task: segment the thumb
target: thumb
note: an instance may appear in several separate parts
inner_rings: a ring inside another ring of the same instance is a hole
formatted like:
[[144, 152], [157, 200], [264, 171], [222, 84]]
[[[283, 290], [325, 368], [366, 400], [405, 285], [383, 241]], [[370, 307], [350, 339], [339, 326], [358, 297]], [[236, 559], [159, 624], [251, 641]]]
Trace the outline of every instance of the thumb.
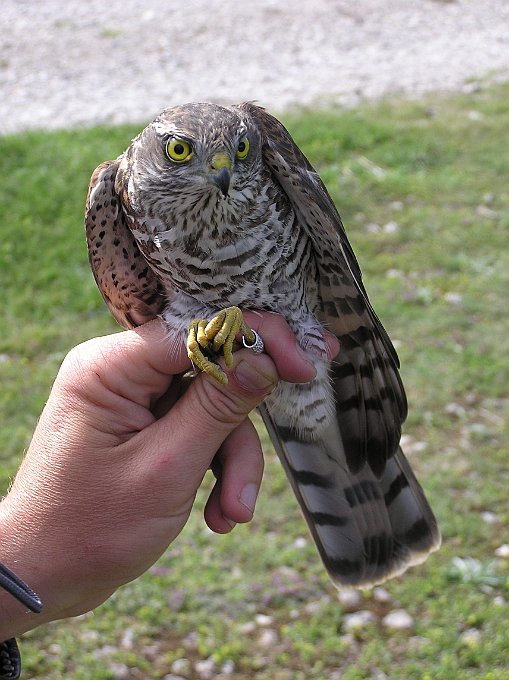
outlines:
[[224, 369], [228, 377], [228, 385], [222, 385], [205, 373], [198, 374], [191, 382], [190, 386], [167, 414], [136, 435], [136, 445], [151, 450], [156, 459], [156, 468], [164, 475], [165, 468], [174, 480], [179, 480], [180, 491], [194, 494], [215, 455], [229, 434], [234, 431], [253, 409], [260, 404], [278, 383], [279, 377], [274, 361], [266, 354], [255, 355], [247, 348], [234, 353], [232, 368]]

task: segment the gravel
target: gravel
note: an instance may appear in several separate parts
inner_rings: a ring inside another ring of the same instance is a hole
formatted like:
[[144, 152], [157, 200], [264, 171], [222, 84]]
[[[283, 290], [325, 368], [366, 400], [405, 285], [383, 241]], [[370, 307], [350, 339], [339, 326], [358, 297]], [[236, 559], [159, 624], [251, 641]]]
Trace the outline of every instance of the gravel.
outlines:
[[257, 2], [238, 0], [87, 0], [2, 0], [0, 19], [0, 134], [31, 128], [54, 128], [88, 126], [98, 123], [146, 122], [162, 108], [190, 101], [215, 101], [221, 104], [253, 99], [277, 113], [298, 105], [351, 105], [363, 98], [375, 98], [398, 92], [418, 94], [428, 90], [448, 90], [469, 87], [477, 79], [501, 81], [509, 80], [509, 2], [503, 0], [261, 0]]

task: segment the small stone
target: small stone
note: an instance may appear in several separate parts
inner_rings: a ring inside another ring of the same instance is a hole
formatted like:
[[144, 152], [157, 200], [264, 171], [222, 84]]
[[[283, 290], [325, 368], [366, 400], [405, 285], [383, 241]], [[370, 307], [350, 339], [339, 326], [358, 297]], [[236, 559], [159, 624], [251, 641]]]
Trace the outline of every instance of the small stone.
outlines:
[[384, 225], [382, 229], [384, 233], [389, 234], [393, 234], [399, 231], [399, 224], [393, 221], [390, 221]]
[[196, 631], [192, 631], [186, 635], [183, 639], [182, 641], [185, 647], [190, 648], [195, 648], [197, 645], [199, 638], [199, 633]]
[[492, 210], [492, 209], [482, 205], [481, 205], [476, 208], [476, 213], [481, 216], [490, 219], [495, 219], [499, 216], [498, 215], [497, 211]]
[[395, 609], [387, 614], [382, 620], [383, 625], [387, 628], [404, 631], [412, 630], [414, 626], [414, 621], [409, 613], [402, 609]]
[[357, 642], [354, 635], [351, 633], [347, 633], [340, 636], [340, 640], [342, 644], [343, 645], [348, 648], [352, 648], [357, 646]]
[[134, 642], [134, 632], [133, 628], [127, 628], [124, 632], [121, 639], [120, 645], [125, 649], [132, 649]]
[[479, 644], [481, 640], [481, 633], [478, 629], [474, 628], [470, 628], [466, 630], [461, 634], [461, 641], [470, 646], [475, 646]]
[[320, 611], [322, 605], [321, 601], [317, 600], [317, 601], [310, 602], [306, 604], [304, 608], [306, 612], [310, 614], [314, 614]]
[[463, 301], [463, 296], [461, 293], [450, 291], [451, 292], [447, 292], [444, 296], [445, 301], [451, 304], [456, 305], [460, 305]]
[[496, 426], [504, 426], [505, 423], [504, 418], [501, 417], [484, 408], [479, 408], [479, 415], [484, 419]]
[[420, 453], [424, 451], [428, 448], [428, 446], [427, 442], [419, 441], [415, 441], [409, 448], [409, 453]]
[[271, 616], [266, 615], [262, 614], [258, 614], [255, 618], [256, 623], [258, 626], [265, 627], [269, 626], [274, 622], [274, 618]]
[[195, 669], [198, 674], [202, 680], [210, 680], [213, 676], [215, 669], [215, 662], [211, 657], [205, 660], [195, 662]]
[[254, 621], [250, 621], [245, 623], [240, 626], [240, 632], [243, 634], [248, 634], [252, 633], [256, 630], [257, 626], [255, 622]]
[[500, 517], [496, 514], [491, 512], [482, 512], [481, 515], [482, 519], [486, 522], [490, 524], [495, 524], [499, 522], [500, 521]]
[[294, 542], [294, 547], [300, 549], [305, 548], [308, 542], [306, 538], [302, 537], [298, 537]]
[[459, 419], [463, 419], [466, 415], [466, 411], [465, 411], [464, 407], [454, 402], [453, 402], [446, 405], [444, 409], [445, 413], [450, 416], [453, 416]]
[[390, 203], [389, 206], [391, 209], [399, 211], [403, 209], [404, 205], [403, 202], [399, 201], [394, 201]]
[[182, 674], [188, 674], [191, 669], [191, 662], [186, 658], [182, 658], [174, 661], [171, 668], [172, 672], [177, 675]]
[[384, 588], [379, 586], [374, 588], [373, 593], [373, 599], [381, 604], [385, 604], [386, 605], [392, 602], [392, 595]]
[[227, 660], [221, 667], [221, 674], [227, 676], [232, 676], [235, 670], [235, 665], [233, 661], [234, 660]]
[[155, 659], [158, 655], [160, 645], [157, 641], [155, 644], [151, 645], [147, 645], [142, 648], [143, 655], [150, 659]]
[[352, 612], [358, 610], [363, 600], [361, 592], [356, 590], [338, 592], [338, 598], [340, 603], [347, 612]]
[[124, 680], [130, 676], [130, 669], [126, 664], [113, 662], [109, 664], [109, 667], [114, 676], [115, 680]]
[[283, 577], [288, 580], [299, 580], [299, 573], [297, 569], [291, 567], [285, 566], [281, 566], [275, 571], [279, 576]]
[[274, 646], [278, 641], [278, 636], [276, 631], [272, 629], [264, 630], [260, 637], [258, 642], [262, 647], [266, 648]]
[[504, 559], [509, 558], [509, 544], [503, 544], [495, 550], [495, 554], [497, 557], [504, 558]]
[[507, 605], [505, 599], [501, 596], [495, 596], [493, 600], [493, 605], [499, 607]]
[[269, 657], [263, 656], [254, 656], [252, 659], [252, 663], [253, 669], [258, 670], [259, 670], [269, 665], [270, 661]]
[[100, 636], [98, 631], [96, 630], [85, 630], [81, 635], [82, 640], [96, 641], [98, 640]]
[[376, 624], [378, 621], [378, 617], [372, 612], [368, 610], [362, 610], [354, 613], [345, 615], [342, 627], [343, 632], [354, 632], [363, 628], [371, 624]]
[[[107, 656], [112, 655], [117, 651], [116, 647], [112, 645], [107, 645], [95, 650], [92, 654], [93, 658], [100, 659]], [[52, 646], [47, 650], [50, 651]]]
[[164, 677], [164, 680], [187, 680], [184, 677], [173, 674], [169, 674]]

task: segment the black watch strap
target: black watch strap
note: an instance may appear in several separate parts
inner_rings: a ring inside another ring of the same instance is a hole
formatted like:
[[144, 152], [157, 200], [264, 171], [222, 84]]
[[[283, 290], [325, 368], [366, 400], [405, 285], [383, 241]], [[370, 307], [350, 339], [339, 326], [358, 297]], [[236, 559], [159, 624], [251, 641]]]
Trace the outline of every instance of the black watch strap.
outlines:
[[10, 569], [0, 562], [0, 587], [8, 592], [22, 604], [35, 613], [40, 613], [43, 607], [40, 598], [31, 588]]
[[[0, 562], [0, 587], [5, 590], [22, 604], [33, 612], [38, 614], [42, 609], [42, 603], [38, 595], [22, 580], [12, 571]], [[18, 680], [21, 672], [21, 661], [19, 649], [15, 638], [12, 638], [0, 643], [0, 680]]]
[[14, 637], [4, 642], [0, 643], [0, 680], [18, 680], [21, 670], [21, 659], [17, 643]]

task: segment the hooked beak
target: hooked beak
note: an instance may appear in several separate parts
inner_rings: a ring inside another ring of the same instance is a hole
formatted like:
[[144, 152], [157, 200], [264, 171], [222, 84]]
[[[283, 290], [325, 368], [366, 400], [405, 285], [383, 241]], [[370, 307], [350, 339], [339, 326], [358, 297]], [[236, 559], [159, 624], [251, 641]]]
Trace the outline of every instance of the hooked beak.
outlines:
[[221, 192], [224, 198], [228, 197], [231, 175], [231, 163], [227, 153], [218, 153], [212, 158], [211, 169], [217, 171], [210, 174], [210, 179]]

